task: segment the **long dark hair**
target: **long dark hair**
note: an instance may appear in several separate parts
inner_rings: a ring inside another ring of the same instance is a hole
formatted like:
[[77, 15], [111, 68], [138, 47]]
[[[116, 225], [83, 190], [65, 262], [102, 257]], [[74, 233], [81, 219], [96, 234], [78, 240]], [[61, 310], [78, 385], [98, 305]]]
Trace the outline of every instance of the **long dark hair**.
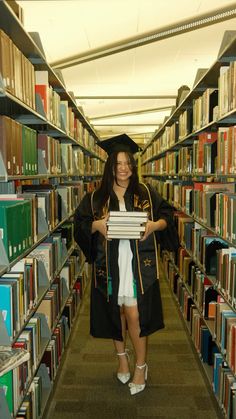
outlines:
[[[103, 206], [108, 199], [113, 189], [114, 180], [118, 185], [116, 175], [117, 157], [119, 152], [117, 151], [108, 156], [107, 160], [105, 164], [104, 171], [100, 187], [99, 188], [99, 195], [101, 206]], [[140, 189], [139, 186], [139, 180], [138, 176], [136, 163], [133, 154], [129, 152], [125, 152], [131, 168], [132, 174], [130, 178], [130, 182], [128, 188], [133, 193], [139, 194]]]

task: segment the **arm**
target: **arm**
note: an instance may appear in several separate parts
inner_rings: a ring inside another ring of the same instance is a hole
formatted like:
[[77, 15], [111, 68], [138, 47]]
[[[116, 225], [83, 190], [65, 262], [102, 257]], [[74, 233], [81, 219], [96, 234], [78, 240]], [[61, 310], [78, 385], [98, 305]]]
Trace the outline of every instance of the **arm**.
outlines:
[[149, 188], [152, 200], [153, 208], [153, 221], [149, 220], [146, 225], [146, 228], [145, 233], [143, 237], [140, 241], [144, 241], [151, 233], [155, 232], [159, 232], [165, 230], [173, 218], [173, 210], [171, 206], [159, 195], [155, 189], [149, 186], [148, 185]]
[[74, 221], [74, 238], [86, 257], [87, 260], [90, 264], [94, 259], [96, 245], [96, 241], [92, 233], [93, 215], [91, 205], [91, 194], [89, 193], [84, 196], [81, 201], [75, 212]]
[[175, 224], [173, 214], [174, 216], [174, 211], [173, 207], [169, 205], [167, 201], [162, 198], [153, 188], [149, 188], [152, 195], [153, 205], [154, 219], [160, 220], [166, 220], [166, 228], [162, 229], [156, 229], [155, 233], [158, 243], [160, 244], [161, 250], [166, 250], [174, 252], [180, 247], [178, 232]]
[[107, 232], [107, 227], [106, 223], [108, 218], [108, 214], [107, 216], [99, 220], [97, 220], [93, 221], [92, 226], [92, 234], [99, 232], [106, 238]]
[[106, 223], [108, 216], [103, 218], [100, 220], [94, 220], [91, 204], [91, 194], [89, 193], [84, 196], [75, 212], [74, 223], [74, 236], [75, 240], [83, 252], [86, 257], [87, 261], [90, 263], [95, 259], [97, 246], [98, 233], [101, 233], [105, 238], [107, 233], [107, 228]]

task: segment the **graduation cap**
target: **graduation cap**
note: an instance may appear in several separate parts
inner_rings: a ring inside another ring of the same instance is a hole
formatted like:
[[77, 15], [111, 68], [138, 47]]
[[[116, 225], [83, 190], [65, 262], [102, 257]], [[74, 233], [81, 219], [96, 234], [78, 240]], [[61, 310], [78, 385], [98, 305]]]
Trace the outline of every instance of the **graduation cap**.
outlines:
[[97, 144], [102, 148], [102, 149], [106, 151], [108, 155], [109, 155], [115, 152], [130, 152], [134, 154], [135, 153], [142, 149], [126, 134], [122, 134], [117, 136], [104, 140]]

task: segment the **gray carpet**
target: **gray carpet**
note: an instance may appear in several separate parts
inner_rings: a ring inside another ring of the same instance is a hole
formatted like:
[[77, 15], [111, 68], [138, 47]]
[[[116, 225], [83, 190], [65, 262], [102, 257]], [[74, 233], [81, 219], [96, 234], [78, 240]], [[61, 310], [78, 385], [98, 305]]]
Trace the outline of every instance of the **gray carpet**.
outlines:
[[[87, 291], [74, 327], [69, 346], [64, 358], [47, 411], [45, 419], [96, 419], [109, 418], [116, 419], [153, 418], [164, 419], [168, 418], [181, 419], [212, 419], [221, 418], [207, 381], [203, 377], [199, 361], [193, 351], [191, 344], [184, 327], [166, 281], [162, 279], [161, 286], [166, 328], [150, 336], [148, 357], [149, 375], [146, 389], [141, 393], [135, 396], [130, 395], [128, 387], [119, 383], [115, 376], [117, 364], [112, 342], [108, 340], [94, 339], [89, 334], [89, 289]], [[131, 348], [130, 342], [127, 346]]]

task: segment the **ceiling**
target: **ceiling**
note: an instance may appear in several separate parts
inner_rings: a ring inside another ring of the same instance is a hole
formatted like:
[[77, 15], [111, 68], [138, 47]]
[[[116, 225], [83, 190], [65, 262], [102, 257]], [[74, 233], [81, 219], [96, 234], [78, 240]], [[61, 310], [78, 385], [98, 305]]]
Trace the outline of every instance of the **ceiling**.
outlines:
[[[105, 0], [18, 1], [24, 10], [25, 30], [39, 33], [47, 60], [52, 66], [61, 70], [68, 91], [72, 91], [77, 99], [78, 106], [82, 106], [84, 113], [94, 127], [101, 139], [110, 136], [125, 132], [139, 143], [147, 142], [166, 116], [170, 115], [171, 109], [176, 103], [176, 96], [181, 85], [193, 86], [197, 70], [201, 68], [209, 68], [216, 60], [225, 30], [236, 30], [236, 2], [225, 0]], [[224, 21], [224, 15], [219, 16], [212, 22], [208, 19], [205, 24], [202, 19], [217, 15], [217, 11], [224, 12], [226, 8], [235, 9]], [[143, 38], [149, 34], [160, 33], [154, 42]], [[194, 27], [193, 22], [198, 18], [200, 25]], [[179, 25], [181, 29], [176, 36]]]

